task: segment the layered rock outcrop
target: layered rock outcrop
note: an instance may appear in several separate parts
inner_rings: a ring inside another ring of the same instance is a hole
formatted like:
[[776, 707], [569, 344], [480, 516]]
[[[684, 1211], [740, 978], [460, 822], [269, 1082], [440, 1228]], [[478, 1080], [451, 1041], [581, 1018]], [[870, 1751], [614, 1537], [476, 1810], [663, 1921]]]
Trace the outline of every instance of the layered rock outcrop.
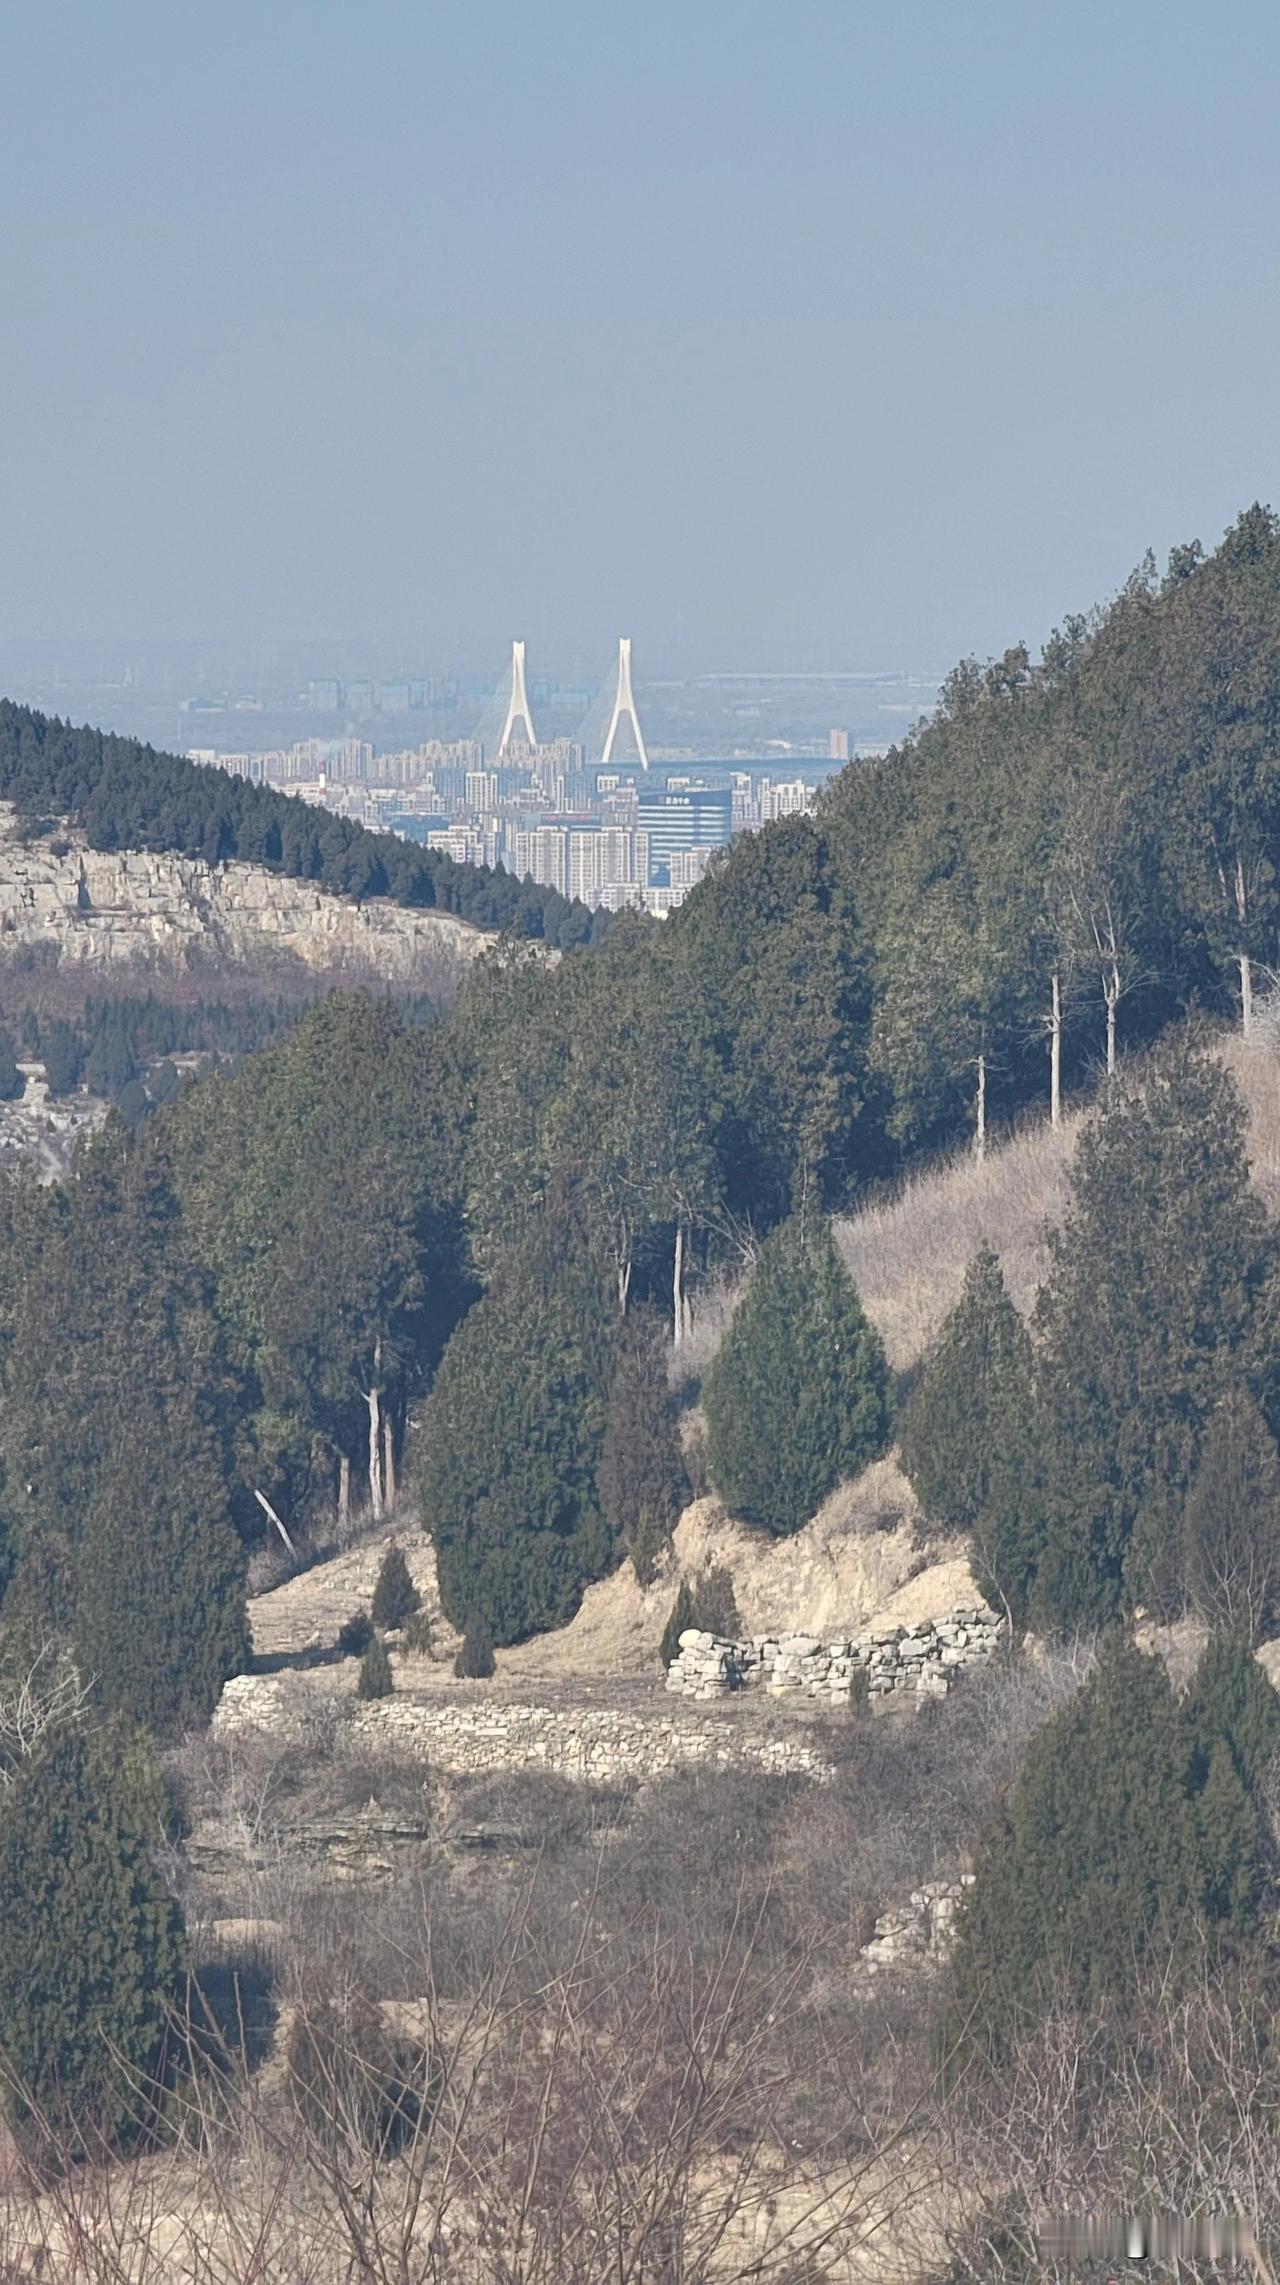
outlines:
[[0, 803], [0, 955], [48, 946], [60, 961], [106, 965], [121, 961], [183, 965], [202, 955], [250, 961], [271, 947], [319, 970], [348, 966], [409, 984], [429, 975], [436, 989], [451, 968], [460, 975], [489, 940], [478, 930], [448, 914], [408, 909], [380, 899], [359, 904], [307, 883], [239, 862], [216, 865], [172, 854], [94, 851], [69, 826], [24, 842], [14, 809]]

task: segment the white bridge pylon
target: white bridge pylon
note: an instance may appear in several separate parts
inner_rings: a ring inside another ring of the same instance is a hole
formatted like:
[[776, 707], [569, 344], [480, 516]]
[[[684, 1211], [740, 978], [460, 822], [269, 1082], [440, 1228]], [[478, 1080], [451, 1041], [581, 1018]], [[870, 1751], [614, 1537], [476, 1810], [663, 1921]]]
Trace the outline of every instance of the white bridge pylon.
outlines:
[[602, 763], [608, 764], [613, 757], [613, 748], [621, 723], [629, 722], [642, 768], [648, 770], [647, 752], [634, 700], [631, 677], [631, 638], [620, 638], [616, 693], [609, 727], [602, 753]]
[[521, 742], [534, 751], [538, 747], [531, 716], [525, 681], [525, 641], [517, 640], [512, 645], [511, 689], [504, 725], [497, 750], [497, 758], [501, 758], [512, 742], [517, 724], [522, 726]]

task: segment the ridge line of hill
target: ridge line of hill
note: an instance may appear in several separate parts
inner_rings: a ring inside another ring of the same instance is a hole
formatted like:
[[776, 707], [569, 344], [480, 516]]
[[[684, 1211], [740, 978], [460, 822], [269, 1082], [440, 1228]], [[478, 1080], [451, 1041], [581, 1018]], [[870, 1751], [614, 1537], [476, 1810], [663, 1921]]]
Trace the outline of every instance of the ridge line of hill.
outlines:
[[608, 920], [558, 893], [500, 871], [466, 865], [414, 843], [317, 810], [293, 796], [237, 778], [230, 772], [155, 750], [141, 741], [54, 719], [7, 699], [0, 699], [0, 795], [28, 820], [69, 818], [97, 851], [135, 850], [200, 858], [213, 865], [236, 859], [357, 899], [385, 899], [406, 907], [434, 908], [481, 928], [541, 940], [563, 951], [607, 934]]

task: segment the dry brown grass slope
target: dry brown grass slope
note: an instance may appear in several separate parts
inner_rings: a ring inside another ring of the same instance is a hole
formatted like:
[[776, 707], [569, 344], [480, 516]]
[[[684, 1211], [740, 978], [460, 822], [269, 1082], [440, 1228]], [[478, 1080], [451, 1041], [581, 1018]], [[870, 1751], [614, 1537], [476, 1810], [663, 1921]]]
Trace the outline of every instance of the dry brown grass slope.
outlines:
[[[910, 1178], [892, 1197], [836, 1224], [837, 1239], [867, 1311], [879, 1331], [894, 1369], [901, 1372], [916, 1363], [958, 1298], [966, 1267], [981, 1243], [988, 1243], [1000, 1258], [1011, 1297], [1019, 1308], [1029, 1312], [1047, 1267], [1046, 1233], [1066, 1211], [1070, 1162], [1089, 1111], [1076, 1110], [1055, 1131], [1046, 1121], [990, 1152], [981, 1164], [967, 1150]], [[1280, 1214], [1280, 1009], [1274, 1018], [1264, 1015], [1249, 1041], [1234, 1033], [1218, 1037], [1212, 1046], [1239, 1086], [1249, 1114], [1249, 1149], [1255, 1185], [1272, 1213]]]
[[984, 1241], [999, 1255], [1013, 1300], [1028, 1310], [1046, 1268], [1045, 1230], [1061, 1216], [1067, 1194], [1067, 1172], [1085, 1114], [1073, 1113], [1056, 1130], [1047, 1125], [1028, 1131], [978, 1162], [969, 1151], [911, 1177], [894, 1196], [836, 1224], [837, 1241], [868, 1314], [884, 1341], [890, 1363], [899, 1373], [914, 1365], [958, 1299], [967, 1266]]

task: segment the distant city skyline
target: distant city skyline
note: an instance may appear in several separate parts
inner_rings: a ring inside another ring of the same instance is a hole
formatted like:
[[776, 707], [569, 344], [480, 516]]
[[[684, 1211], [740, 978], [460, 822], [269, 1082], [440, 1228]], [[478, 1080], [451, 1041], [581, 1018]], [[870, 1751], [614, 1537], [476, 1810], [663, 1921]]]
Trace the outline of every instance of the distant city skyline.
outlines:
[[[287, 749], [226, 751], [188, 748], [188, 759], [271, 788], [359, 824], [393, 831], [462, 863], [494, 868], [610, 912], [636, 907], [660, 918], [675, 910], [703, 876], [714, 854], [738, 834], [812, 809], [818, 784], [841, 759], [832, 750], [789, 765], [797, 774], [776, 777], [759, 766], [649, 764], [643, 747], [630, 763], [589, 755], [572, 739], [511, 739], [509, 698], [499, 744], [488, 750], [479, 739], [427, 740], [391, 751], [359, 737], [302, 739]], [[517, 647], [514, 680], [518, 691], [522, 681]]]
[[[427, 656], [407, 662], [399, 651], [342, 645], [255, 646], [243, 656], [196, 645], [144, 645], [116, 652], [92, 645], [26, 645], [0, 639], [0, 690], [47, 711], [141, 738], [168, 750], [272, 751], [343, 730], [397, 751], [407, 738], [476, 739], [496, 758], [512, 706], [510, 645], [500, 668], [471, 676], [444, 672]], [[923, 672], [871, 669], [779, 670], [762, 663], [738, 672], [720, 667], [683, 676], [651, 673], [644, 653], [635, 654], [634, 686], [645, 742], [655, 759], [804, 756], [834, 758], [887, 745], [933, 707], [940, 678]], [[613, 728], [620, 760], [636, 753], [627, 713], [613, 725], [619, 658], [589, 667], [542, 659], [525, 644], [526, 700], [549, 739], [580, 739], [595, 761], [606, 757]]]

